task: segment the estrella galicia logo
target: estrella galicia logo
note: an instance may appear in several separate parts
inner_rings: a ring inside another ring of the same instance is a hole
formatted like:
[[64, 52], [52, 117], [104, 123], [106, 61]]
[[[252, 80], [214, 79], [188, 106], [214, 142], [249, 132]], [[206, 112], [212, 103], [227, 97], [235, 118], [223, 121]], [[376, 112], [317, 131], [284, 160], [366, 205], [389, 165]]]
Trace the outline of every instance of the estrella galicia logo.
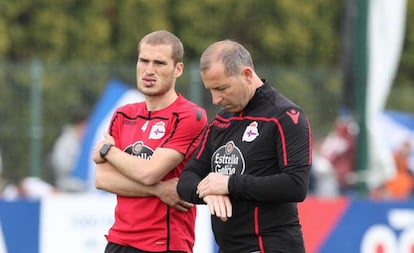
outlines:
[[144, 159], [150, 160], [152, 156], [153, 152], [153, 151], [150, 147], [143, 145], [145, 144], [141, 141], [139, 141], [129, 146], [125, 149], [125, 152], [132, 155], [137, 156]]
[[224, 145], [218, 148], [213, 154], [211, 160], [212, 167], [212, 171], [222, 174], [227, 175], [239, 174], [243, 174], [245, 169], [245, 162], [242, 154], [239, 148], [235, 145], [233, 141], [229, 141]]

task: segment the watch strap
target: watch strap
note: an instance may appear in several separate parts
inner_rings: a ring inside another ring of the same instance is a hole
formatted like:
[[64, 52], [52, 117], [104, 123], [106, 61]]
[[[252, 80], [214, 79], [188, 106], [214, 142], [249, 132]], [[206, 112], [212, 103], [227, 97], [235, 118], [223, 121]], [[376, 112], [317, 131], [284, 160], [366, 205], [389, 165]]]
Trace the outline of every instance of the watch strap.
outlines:
[[113, 145], [114, 144], [105, 143], [107, 144], [104, 144], [101, 148], [99, 153], [100, 153], [101, 158], [105, 159], [107, 158], [105, 158], [110, 149]]

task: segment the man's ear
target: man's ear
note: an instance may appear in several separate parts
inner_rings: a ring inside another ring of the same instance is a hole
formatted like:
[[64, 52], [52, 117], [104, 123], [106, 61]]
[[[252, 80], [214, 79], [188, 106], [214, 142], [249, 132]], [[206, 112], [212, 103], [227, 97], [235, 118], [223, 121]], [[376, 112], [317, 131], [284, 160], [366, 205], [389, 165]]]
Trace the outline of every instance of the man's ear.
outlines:
[[246, 79], [249, 83], [252, 81], [253, 74], [253, 70], [249, 67], [243, 67], [241, 71], [241, 73], [242, 77]]
[[175, 72], [175, 77], [177, 78], [181, 76], [183, 72], [184, 67], [184, 63], [180, 62], [176, 63], [175, 69], [174, 74]]

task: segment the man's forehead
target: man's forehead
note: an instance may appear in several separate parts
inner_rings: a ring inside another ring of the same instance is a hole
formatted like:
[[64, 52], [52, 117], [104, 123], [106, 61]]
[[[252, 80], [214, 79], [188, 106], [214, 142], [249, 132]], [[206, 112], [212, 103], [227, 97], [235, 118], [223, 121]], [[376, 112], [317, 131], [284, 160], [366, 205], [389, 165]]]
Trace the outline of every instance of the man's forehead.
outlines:
[[156, 45], [148, 44], [145, 43], [141, 45], [139, 52], [139, 56], [151, 55], [155, 56], [168, 58], [172, 58], [172, 49], [171, 45], [163, 44], [158, 44]]
[[220, 61], [216, 61], [212, 63], [211, 62], [210, 68], [207, 69], [204, 73], [212, 75], [223, 75], [224, 77], [224, 64]]
[[218, 89], [223, 87], [229, 85], [234, 82], [234, 76], [226, 76], [224, 73], [224, 67], [223, 65], [219, 65], [217, 66], [213, 66], [206, 71], [205, 71], [201, 74], [204, 84], [205, 87], [209, 89]]

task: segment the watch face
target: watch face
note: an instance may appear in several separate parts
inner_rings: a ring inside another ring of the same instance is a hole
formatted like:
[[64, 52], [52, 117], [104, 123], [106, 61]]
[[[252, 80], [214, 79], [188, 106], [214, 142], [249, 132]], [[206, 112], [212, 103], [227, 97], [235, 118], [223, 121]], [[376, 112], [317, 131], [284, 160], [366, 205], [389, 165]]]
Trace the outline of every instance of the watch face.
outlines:
[[112, 144], [104, 144], [101, 149], [100, 151], [100, 155], [102, 158], [106, 158], [105, 157], [109, 150], [112, 146]]

